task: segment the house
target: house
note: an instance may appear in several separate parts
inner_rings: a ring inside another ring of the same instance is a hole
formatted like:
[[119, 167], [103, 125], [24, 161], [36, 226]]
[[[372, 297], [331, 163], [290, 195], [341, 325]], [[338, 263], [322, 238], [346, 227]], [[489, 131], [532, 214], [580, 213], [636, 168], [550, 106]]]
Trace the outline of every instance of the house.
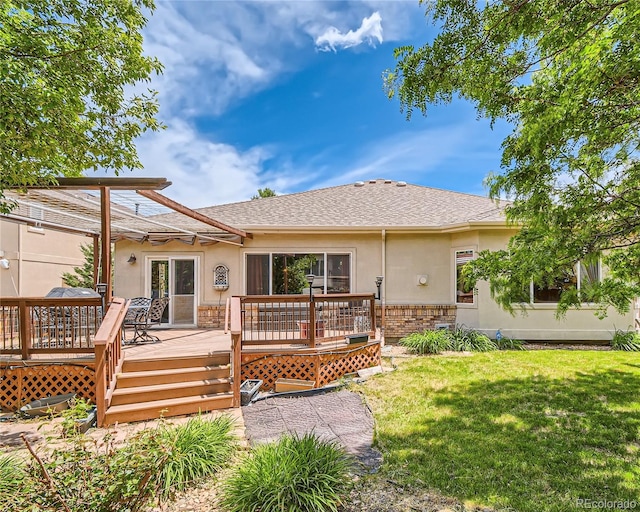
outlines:
[[[125, 297], [167, 295], [172, 301], [164, 322], [171, 326], [221, 327], [226, 299], [234, 295], [308, 294], [307, 274], [313, 274], [312, 293], [377, 293], [376, 276], [382, 276], [379, 315], [386, 340], [397, 339], [411, 332], [459, 324], [478, 329], [493, 337], [499, 328], [504, 336], [528, 340], [610, 340], [615, 329], [634, 325], [633, 311], [623, 316], [612, 310], [604, 321], [596, 317], [594, 304], [568, 312], [564, 319], [554, 317], [559, 290], [531, 288], [527, 314], [513, 316], [503, 310], [491, 299], [488, 284], [480, 281], [475, 289], [466, 289], [460, 277], [460, 268], [482, 250], [504, 248], [515, 229], [506, 224], [501, 205], [485, 197], [413, 185], [400, 181], [379, 179], [305, 192], [208, 207], [196, 211], [227, 226], [234, 226], [235, 232], [212, 229], [204, 231], [197, 221], [171, 214], [153, 217], [158, 223], [178, 224], [184, 229], [181, 234], [151, 233], [139, 241], [134, 237], [123, 237], [116, 243], [114, 295]], [[599, 261], [576, 269], [575, 285], [600, 277], [603, 271]]]
[[[84, 235], [60, 231], [37, 223], [25, 223], [11, 220], [3, 215], [0, 219], [0, 297], [27, 297], [44, 296], [54, 287], [64, 286], [62, 275], [66, 273], [73, 273], [75, 267], [81, 267], [85, 260], [81, 248], [81, 244], [89, 244], [93, 241]], [[31, 214], [44, 220], [48, 213], [40, 210]]]

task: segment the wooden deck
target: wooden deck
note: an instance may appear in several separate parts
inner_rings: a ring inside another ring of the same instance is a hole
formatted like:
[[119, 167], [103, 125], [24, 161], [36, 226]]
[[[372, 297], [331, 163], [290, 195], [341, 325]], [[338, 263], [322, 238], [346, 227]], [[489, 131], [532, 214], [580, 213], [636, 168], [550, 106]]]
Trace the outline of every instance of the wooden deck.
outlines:
[[192, 329], [155, 329], [150, 331], [161, 340], [157, 343], [148, 343], [124, 345], [123, 350], [126, 359], [133, 360], [207, 355], [216, 352], [231, 350], [231, 335], [220, 330], [190, 328]]

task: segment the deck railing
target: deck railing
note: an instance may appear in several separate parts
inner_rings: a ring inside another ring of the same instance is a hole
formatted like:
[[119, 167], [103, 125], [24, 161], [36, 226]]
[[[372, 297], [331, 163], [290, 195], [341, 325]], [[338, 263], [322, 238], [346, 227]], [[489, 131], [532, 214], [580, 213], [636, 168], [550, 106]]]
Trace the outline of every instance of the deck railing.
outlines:
[[122, 298], [113, 298], [107, 312], [95, 338], [95, 376], [96, 392], [95, 401], [97, 408], [97, 420], [98, 426], [103, 426], [106, 411], [111, 403], [112, 396], [116, 385], [116, 375], [121, 372], [124, 359], [122, 349], [122, 326], [130, 301]]
[[30, 359], [32, 354], [43, 353], [60, 355], [65, 354], [93, 353], [93, 343], [102, 319], [101, 297], [69, 298], [34, 298], [0, 298], [0, 351], [5, 354], [18, 354], [24, 359]]
[[362, 334], [375, 335], [375, 298], [373, 294], [333, 294], [308, 296], [300, 295], [241, 296], [242, 322], [242, 346], [259, 345], [304, 345], [312, 347], [321, 342], [343, 339], [350, 334]]

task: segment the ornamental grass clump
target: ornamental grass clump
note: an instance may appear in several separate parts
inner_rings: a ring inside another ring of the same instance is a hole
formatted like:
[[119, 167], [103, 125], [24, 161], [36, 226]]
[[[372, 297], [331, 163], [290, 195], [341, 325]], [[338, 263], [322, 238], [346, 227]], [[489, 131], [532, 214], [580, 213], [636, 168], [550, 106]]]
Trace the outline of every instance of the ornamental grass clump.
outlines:
[[254, 448], [225, 483], [221, 502], [224, 508], [230, 512], [249, 512], [253, 511], [266, 512], [319, 512], [324, 511], [335, 512], [349, 490], [351, 483], [350, 472], [352, 468], [351, 460], [337, 443], [322, 441], [313, 434], [306, 434], [301, 437], [294, 435], [285, 435], [276, 442], [260, 445]]
[[498, 347], [496, 343], [487, 336], [473, 329], [462, 326], [456, 326], [455, 330], [450, 335], [451, 342], [449, 350], [458, 351], [487, 352], [497, 350]]
[[400, 339], [399, 344], [405, 347], [409, 352], [422, 355], [427, 354], [438, 354], [445, 350], [449, 350], [451, 340], [450, 338], [451, 334], [449, 330], [442, 329], [436, 330], [426, 330], [422, 332], [412, 333]]
[[233, 434], [233, 421], [230, 416], [222, 415], [210, 420], [206, 420], [199, 416], [191, 418], [185, 425], [167, 425], [159, 431], [160, 443], [167, 451], [161, 469], [159, 477], [159, 495], [164, 500], [170, 498], [175, 492], [185, 490], [190, 483], [212, 476], [225, 466], [229, 462], [237, 447], [237, 442]]
[[522, 340], [509, 338], [504, 336], [494, 341], [496, 345], [498, 350], [525, 350], [526, 342]]
[[634, 331], [630, 331], [616, 330], [613, 337], [611, 343], [612, 350], [632, 351], [635, 352], [640, 351], [640, 335]]
[[[12, 500], [14, 496], [18, 494], [24, 490], [22, 485], [25, 480], [26, 475], [24, 463], [14, 455], [0, 455], [0, 507], [4, 503], [8, 503]], [[1, 508], [6, 511], [6, 506]]]

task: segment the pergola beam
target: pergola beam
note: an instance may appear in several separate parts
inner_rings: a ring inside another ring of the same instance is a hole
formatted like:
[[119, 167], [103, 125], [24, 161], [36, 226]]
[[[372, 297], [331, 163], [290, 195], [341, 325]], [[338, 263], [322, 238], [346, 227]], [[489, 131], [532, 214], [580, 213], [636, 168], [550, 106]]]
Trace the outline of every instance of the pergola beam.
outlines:
[[203, 223], [239, 236], [243, 238], [253, 238], [252, 234], [225, 224], [200, 213], [170, 199], [152, 190], [136, 190], [137, 193], [160, 204], [176, 211], [184, 215]]
[[161, 190], [172, 184], [164, 178], [126, 177], [108, 177], [96, 178], [90, 177], [68, 178], [61, 177], [56, 179], [58, 185], [25, 187], [28, 188], [76, 189], [85, 190], [99, 190], [104, 187], [108, 187], [112, 190]]

